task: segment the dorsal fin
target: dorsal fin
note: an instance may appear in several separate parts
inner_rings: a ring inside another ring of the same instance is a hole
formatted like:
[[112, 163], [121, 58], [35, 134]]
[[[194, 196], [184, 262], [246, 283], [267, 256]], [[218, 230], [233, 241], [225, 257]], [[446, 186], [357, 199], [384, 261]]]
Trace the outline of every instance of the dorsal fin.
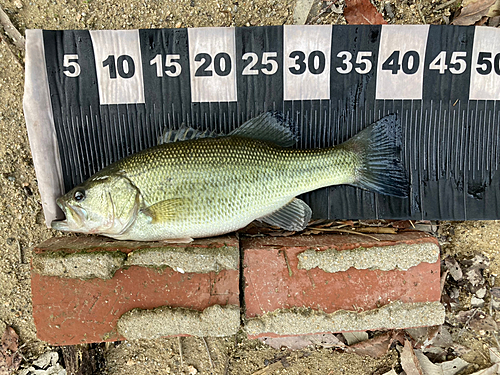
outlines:
[[192, 127], [183, 126], [179, 129], [175, 130], [170, 129], [166, 129], [163, 135], [158, 138], [158, 144], [171, 143], [173, 142], [190, 140], [202, 138], [212, 138], [222, 136], [214, 131], [207, 130], [203, 131], [191, 128]]
[[289, 147], [294, 145], [298, 140], [298, 131], [294, 122], [290, 119], [284, 117], [283, 113], [279, 112], [266, 112], [249, 120], [229, 134], [231, 136], [237, 136], [256, 139], [271, 142], [283, 147]]

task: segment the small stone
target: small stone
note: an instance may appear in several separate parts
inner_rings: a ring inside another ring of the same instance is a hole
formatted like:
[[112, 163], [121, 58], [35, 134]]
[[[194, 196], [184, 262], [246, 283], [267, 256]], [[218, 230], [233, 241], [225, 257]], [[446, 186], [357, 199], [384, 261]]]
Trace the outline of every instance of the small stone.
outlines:
[[33, 365], [43, 369], [47, 368], [50, 364], [54, 365], [58, 362], [59, 357], [57, 352], [49, 352], [42, 354], [38, 359], [33, 362]]
[[198, 371], [194, 366], [190, 365], [188, 367], [188, 374], [191, 375], [195, 375], [199, 372]]
[[177, 22], [175, 25], [175, 28], [181, 28], [182, 24], [181, 22]]
[[23, 4], [20, 0], [16, 0], [13, 2], [15, 7], [18, 9], [22, 9], [23, 8]]
[[478, 298], [474, 296], [471, 299], [471, 303], [472, 307], [480, 307], [484, 306], [484, 299]]
[[484, 280], [483, 276], [479, 267], [471, 267], [465, 272], [465, 276], [467, 280], [473, 286], [477, 286], [482, 285], [484, 284]]
[[477, 298], [484, 299], [485, 295], [486, 295], [486, 291], [487, 291], [485, 287], [484, 287], [480, 288], [480, 289], [476, 291], [476, 294], [475, 292]]

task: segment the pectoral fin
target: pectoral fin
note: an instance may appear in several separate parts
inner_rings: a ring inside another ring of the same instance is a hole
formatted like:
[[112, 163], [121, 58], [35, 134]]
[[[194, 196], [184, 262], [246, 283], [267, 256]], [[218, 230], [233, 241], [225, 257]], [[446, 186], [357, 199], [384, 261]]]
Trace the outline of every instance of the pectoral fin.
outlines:
[[143, 213], [151, 218], [151, 223], [154, 224], [163, 223], [174, 219], [182, 210], [186, 203], [186, 199], [178, 198], [173, 198], [156, 203], [146, 208], [142, 209]]
[[311, 208], [302, 200], [294, 198], [286, 205], [272, 213], [259, 219], [261, 221], [271, 225], [275, 225], [290, 231], [301, 231], [307, 226], [312, 214]]

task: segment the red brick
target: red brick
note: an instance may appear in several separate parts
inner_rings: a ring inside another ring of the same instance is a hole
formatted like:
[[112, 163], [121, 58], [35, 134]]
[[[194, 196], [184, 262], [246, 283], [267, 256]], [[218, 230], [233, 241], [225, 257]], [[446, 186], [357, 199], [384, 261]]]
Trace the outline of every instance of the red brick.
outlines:
[[[381, 247], [402, 244], [422, 244], [427, 243], [438, 244], [434, 237], [420, 232], [405, 232], [397, 235], [376, 235], [382, 241], [377, 241], [356, 235], [326, 235], [287, 237], [269, 237], [244, 239], [241, 244], [244, 254], [243, 266], [245, 318], [250, 319], [281, 309], [291, 309], [297, 307], [309, 308], [327, 313], [332, 313], [340, 310], [361, 311], [372, 310], [395, 301], [407, 303], [418, 302], [434, 302], [440, 300], [440, 265], [439, 260], [433, 263], [421, 263], [406, 270], [393, 269], [388, 271], [350, 268], [345, 271], [329, 273], [316, 267], [309, 270], [298, 269], [299, 260], [297, 256], [308, 249], [323, 251], [329, 249], [340, 251], [360, 248]], [[271, 333], [266, 335], [251, 335], [251, 337], [264, 336], [277, 336]]]
[[[239, 305], [239, 270], [223, 269], [218, 272], [198, 273], [178, 272], [169, 267], [153, 268], [138, 266], [121, 267], [111, 279], [90, 278], [86, 280], [53, 276], [45, 276], [38, 273], [32, 268], [32, 280], [33, 312], [38, 338], [53, 345], [66, 345], [95, 342], [120, 340], [124, 339], [116, 330], [117, 320], [124, 313], [135, 308], [150, 309], [161, 306], [182, 307], [201, 311], [211, 305]], [[66, 237], [47, 241], [34, 249], [35, 256], [51, 253], [56, 256], [78, 252], [88, 252], [103, 251], [128, 253], [157, 246], [158, 244], [115, 241], [98, 237]], [[238, 242], [235, 237], [227, 236], [196, 241], [190, 244], [176, 244], [175, 247], [208, 248], [216, 248], [226, 245], [238, 251]], [[165, 243], [165, 247], [174, 245]]]

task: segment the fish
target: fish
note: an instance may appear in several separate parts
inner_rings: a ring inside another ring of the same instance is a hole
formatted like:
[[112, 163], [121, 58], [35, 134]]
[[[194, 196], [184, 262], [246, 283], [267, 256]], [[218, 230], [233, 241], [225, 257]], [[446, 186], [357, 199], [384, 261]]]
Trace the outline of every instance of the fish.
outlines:
[[396, 114], [389, 115], [372, 124], [345, 142], [333, 147], [310, 149], [291, 148], [299, 139], [296, 124], [280, 112], [265, 112], [226, 135], [183, 127], [176, 131], [171, 130], [164, 134], [160, 144], [124, 158], [104, 168], [55, 201], [67, 218], [50, 223], [53, 229], [64, 231], [103, 235], [119, 240], [189, 242], [196, 238], [216, 236], [239, 230], [255, 220], [278, 226], [288, 231], [301, 231], [307, 226], [312, 214], [311, 208], [297, 195], [332, 185], [348, 184], [382, 194], [403, 198], [407, 197], [409, 186], [405, 169], [401, 161], [402, 127]]

